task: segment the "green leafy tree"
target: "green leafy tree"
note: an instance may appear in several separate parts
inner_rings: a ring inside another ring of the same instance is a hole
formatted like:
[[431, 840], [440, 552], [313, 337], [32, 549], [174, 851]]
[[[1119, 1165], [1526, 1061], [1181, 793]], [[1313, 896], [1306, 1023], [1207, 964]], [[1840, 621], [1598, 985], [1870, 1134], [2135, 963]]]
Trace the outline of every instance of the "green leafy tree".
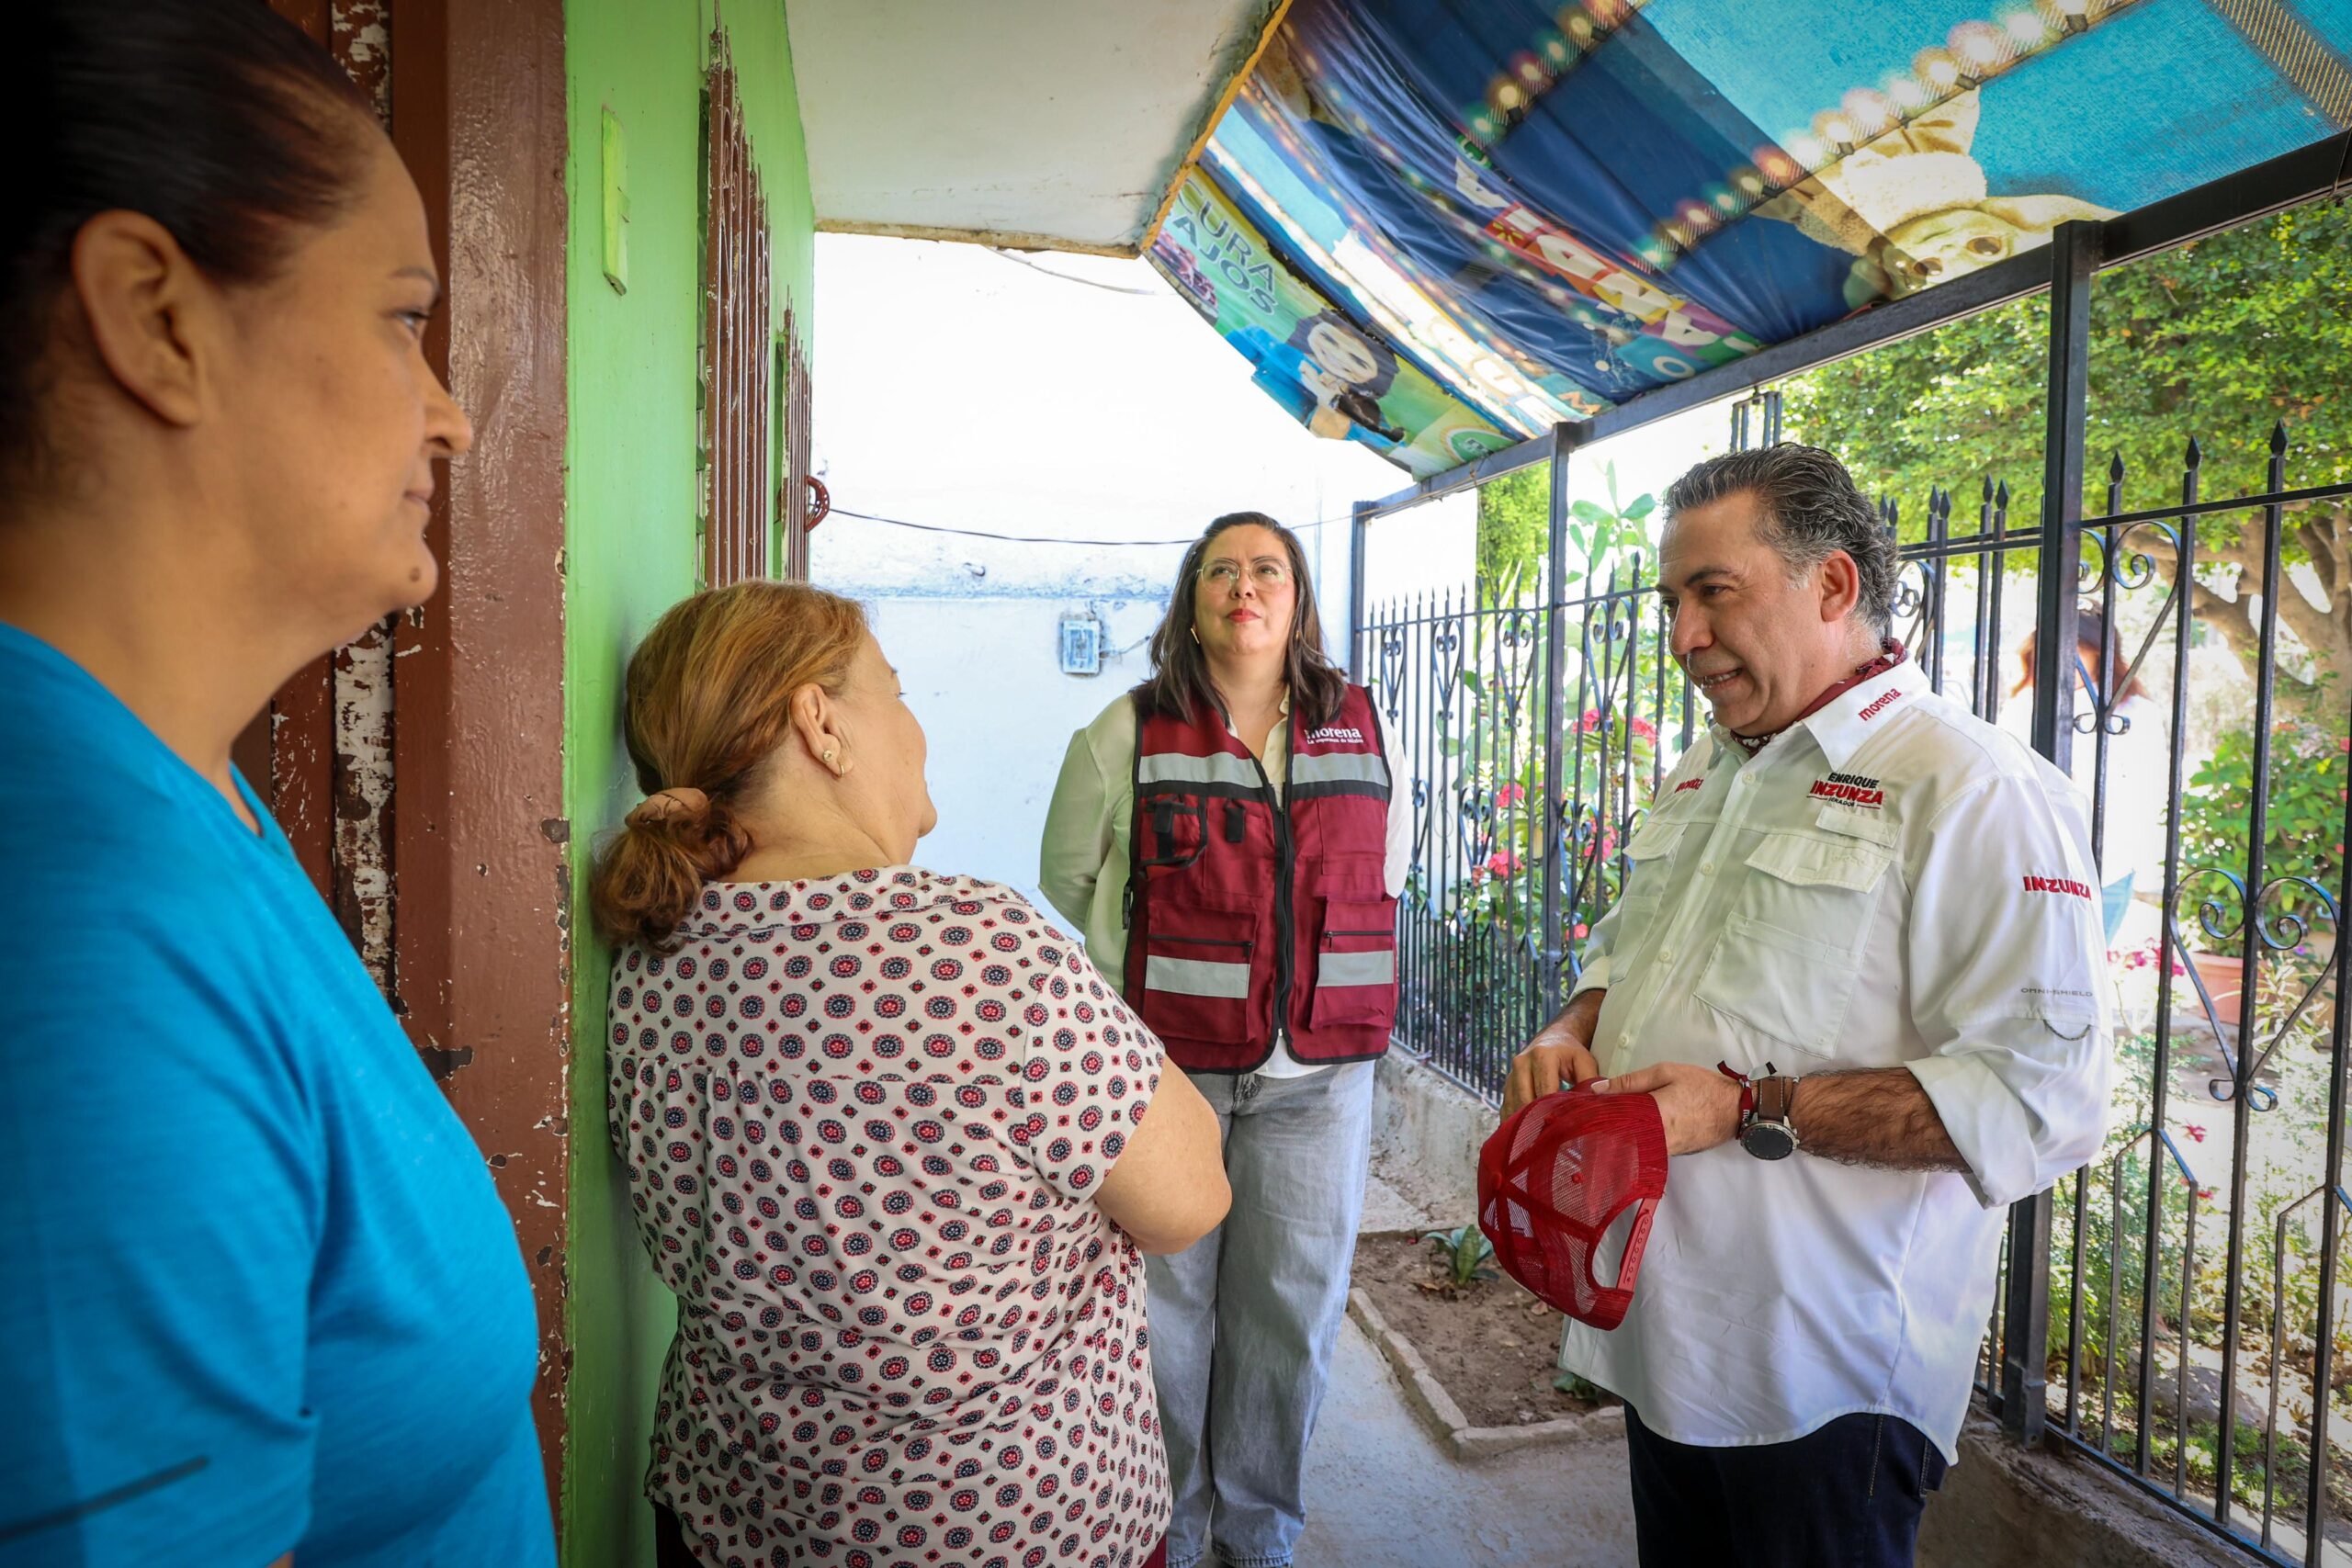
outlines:
[[[2177, 500], [2188, 439], [2201, 443], [2203, 494], [2221, 497], [2263, 490], [2271, 430], [2282, 423], [2290, 438], [2289, 487], [2322, 486], [2352, 478], [2352, 407], [2343, 389], [2352, 355], [2352, 202], [2308, 206], [2101, 274], [2092, 291], [2085, 515], [2105, 512], [2110, 461], [2122, 460], [2127, 511]], [[2038, 298], [1982, 314], [1808, 375], [1786, 388], [1789, 423], [1798, 437], [1840, 452], [1866, 490], [1898, 499], [1909, 537], [1917, 536], [1931, 485], [1955, 490], [1954, 530], [1973, 528], [1982, 480], [1988, 477], [2010, 486], [2012, 525], [2040, 517], [2047, 302]], [[2332, 677], [2340, 694], [2352, 672], [2352, 511], [2340, 501], [2294, 507], [2286, 525], [2285, 560], [2310, 563], [2324, 603], [2293, 587], [2279, 595], [2279, 619], [2301, 651], [2280, 660], [2283, 699], [2312, 714]], [[2219, 513], [2199, 526], [2192, 611], [2251, 670], [2256, 658], [2262, 534], [2257, 520]], [[2148, 554], [2169, 586], [2176, 562], [2155, 529], [2133, 531], [2129, 547]]]
[[[1476, 575], [1483, 592], [1490, 598], [1539, 583], [1548, 547], [1551, 488], [1549, 465], [1539, 464], [1489, 482], [1479, 489], [1476, 541]], [[1657, 498], [1647, 492], [1621, 502], [1613, 462], [1604, 466], [1607, 505], [1588, 497], [1572, 500], [1566, 531], [1567, 537], [1566, 586], [1571, 595], [1600, 590], [1611, 570], [1630, 568], [1633, 554], [1645, 547], [1647, 520], [1657, 508]]]
[[1481, 590], [1489, 594], [1507, 582], [1538, 581], [1547, 547], [1551, 471], [1547, 464], [1539, 464], [1482, 485], [1477, 495], [1476, 572]]

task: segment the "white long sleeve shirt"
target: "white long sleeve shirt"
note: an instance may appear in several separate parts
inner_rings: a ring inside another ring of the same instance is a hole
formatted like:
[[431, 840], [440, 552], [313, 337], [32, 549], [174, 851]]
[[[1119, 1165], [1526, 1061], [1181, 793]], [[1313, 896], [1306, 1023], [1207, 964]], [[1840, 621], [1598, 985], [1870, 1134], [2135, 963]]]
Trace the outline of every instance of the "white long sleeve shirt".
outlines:
[[2096, 1153], [2107, 1117], [2110, 1052], [2098, 890], [2083, 795], [2046, 761], [1931, 690], [1908, 661], [1849, 691], [1750, 757], [1725, 734], [1710, 734], [1686, 754], [1628, 844], [1629, 886], [1591, 934], [1577, 991], [1607, 987], [1592, 1045], [1604, 1075], [1666, 1061], [1729, 1066], [1750, 1076], [1905, 1066], [1923, 1086], [1969, 1169], [1962, 1175], [1838, 1165], [1806, 1152], [1763, 1163], [1735, 1143], [1672, 1160], [1626, 1321], [1608, 1334], [1571, 1324], [1563, 1363], [1628, 1400], [1654, 1431], [1685, 1444], [1728, 1446], [1789, 1441], [1846, 1414], [1877, 1411], [1911, 1421], [1952, 1461], [1990, 1312], [2005, 1205], [2045, 1188]]
[[[1094, 965], [1118, 982], [1124, 975], [1127, 938], [1124, 897], [1129, 874], [1137, 728], [1132, 696], [1123, 694], [1072, 737], [1050, 805], [1041, 842], [1039, 886], [1057, 911], [1080, 927]], [[1384, 881], [1390, 897], [1400, 896], [1409, 873], [1412, 836], [1411, 780], [1397, 734], [1384, 716], [1376, 715], [1392, 793], [1385, 845]], [[1278, 797], [1285, 796], [1289, 752], [1288, 698], [1283, 699], [1278, 722], [1265, 738], [1260, 762]], [[1303, 1062], [1290, 1050], [1286, 1035], [1280, 1031], [1276, 1047], [1255, 1073], [1267, 1077], [1304, 1077], [1332, 1065]]]

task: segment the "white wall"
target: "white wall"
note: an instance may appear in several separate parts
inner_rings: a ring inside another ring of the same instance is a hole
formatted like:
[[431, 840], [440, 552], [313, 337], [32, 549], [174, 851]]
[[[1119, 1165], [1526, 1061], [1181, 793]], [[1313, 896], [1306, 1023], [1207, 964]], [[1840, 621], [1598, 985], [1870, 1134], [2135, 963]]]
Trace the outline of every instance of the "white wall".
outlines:
[[[920, 531], [836, 513], [811, 536], [812, 580], [864, 601], [931, 739], [930, 782], [942, 826], [919, 852], [927, 864], [1026, 886], [1035, 881], [1037, 836], [1069, 734], [1148, 672], [1141, 645], [1161, 615], [1183, 547], [1216, 514], [1261, 510], [1298, 530], [1307, 548], [1334, 657], [1345, 656], [1351, 502], [1402, 489], [1408, 477], [1362, 446], [1314, 438], [1250, 383], [1250, 367], [1141, 263], [1052, 254], [1025, 266], [974, 246], [820, 234], [813, 423], [817, 465], [838, 507], [883, 517], [990, 534], [1115, 543], [1025, 543]], [[1058, 626], [1065, 613], [1091, 609], [1105, 625], [1105, 651], [1127, 650], [1091, 679], [1058, 672]]]
[[1449, 592], [1466, 595], [1476, 578], [1477, 491], [1464, 491], [1374, 519], [1367, 527], [1365, 557], [1365, 597], [1374, 613]]
[[[1069, 738], [1148, 672], [1142, 643], [1165, 612], [1165, 599], [932, 598], [891, 596], [868, 600], [878, 638], [900, 671], [910, 704], [925, 728], [933, 760], [928, 773], [942, 820], [917, 852], [924, 863], [1004, 882], [1034, 894], [1040, 829]], [[1091, 608], [1105, 626], [1107, 649], [1127, 649], [1093, 679], [1063, 675], [1057, 665], [1057, 624], [1065, 609]]]

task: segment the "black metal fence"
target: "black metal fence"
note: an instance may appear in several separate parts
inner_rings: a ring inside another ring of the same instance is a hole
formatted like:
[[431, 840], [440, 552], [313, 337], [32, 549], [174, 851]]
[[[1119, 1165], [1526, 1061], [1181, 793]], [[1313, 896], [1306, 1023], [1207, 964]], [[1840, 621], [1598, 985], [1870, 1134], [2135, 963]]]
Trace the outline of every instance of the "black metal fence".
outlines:
[[[2063, 231], [2053, 259], [2049, 451], [2040, 518], [2012, 519], [2007, 487], [1992, 478], [1928, 497], [1905, 536], [1896, 630], [1937, 685], [2075, 773], [2091, 797], [2102, 882], [2132, 875], [2133, 909], [2116, 937], [2117, 1088], [2108, 1141], [2094, 1163], [2013, 1211], [1979, 1382], [1983, 1400], [2018, 1440], [2064, 1442], [2266, 1561], [2320, 1563], [2352, 1547], [2352, 1407], [2335, 1408], [2352, 1367], [2338, 1273], [2352, 987], [2338, 983], [2340, 913], [2352, 899], [2352, 694], [2332, 679], [2320, 615], [2352, 626], [2352, 484], [2295, 485], [2296, 455], [2279, 428], [2257, 493], [2206, 498], [2199, 446], [2186, 438], [2177, 473], [2137, 476], [2109, 467], [2104, 509], [2082, 516], [2085, 324], [2095, 238]], [[1400, 927], [1401, 1042], [1440, 1071], [1494, 1100], [1513, 1056], [1573, 983], [1579, 941], [1623, 885], [1625, 841], [1703, 716], [1669, 656], [1645, 538], [1573, 547], [1564, 445], [1553, 458], [1551, 550], [1531, 579], [1377, 606], [1357, 626], [1356, 667], [1408, 743], [1416, 854]], [[2086, 609], [2112, 632], [2098, 669], [2075, 652]]]

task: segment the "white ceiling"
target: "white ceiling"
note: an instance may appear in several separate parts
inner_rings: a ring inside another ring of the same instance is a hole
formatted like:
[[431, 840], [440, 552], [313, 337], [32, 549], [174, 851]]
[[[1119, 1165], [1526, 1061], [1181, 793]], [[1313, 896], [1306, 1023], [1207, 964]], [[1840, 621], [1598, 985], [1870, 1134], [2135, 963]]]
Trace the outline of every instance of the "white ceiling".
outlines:
[[1182, 164], [1281, 6], [1276, 0], [789, 0], [786, 10], [819, 228], [822, 230], [974, 240], [1024, 247], [1135, 254]]

